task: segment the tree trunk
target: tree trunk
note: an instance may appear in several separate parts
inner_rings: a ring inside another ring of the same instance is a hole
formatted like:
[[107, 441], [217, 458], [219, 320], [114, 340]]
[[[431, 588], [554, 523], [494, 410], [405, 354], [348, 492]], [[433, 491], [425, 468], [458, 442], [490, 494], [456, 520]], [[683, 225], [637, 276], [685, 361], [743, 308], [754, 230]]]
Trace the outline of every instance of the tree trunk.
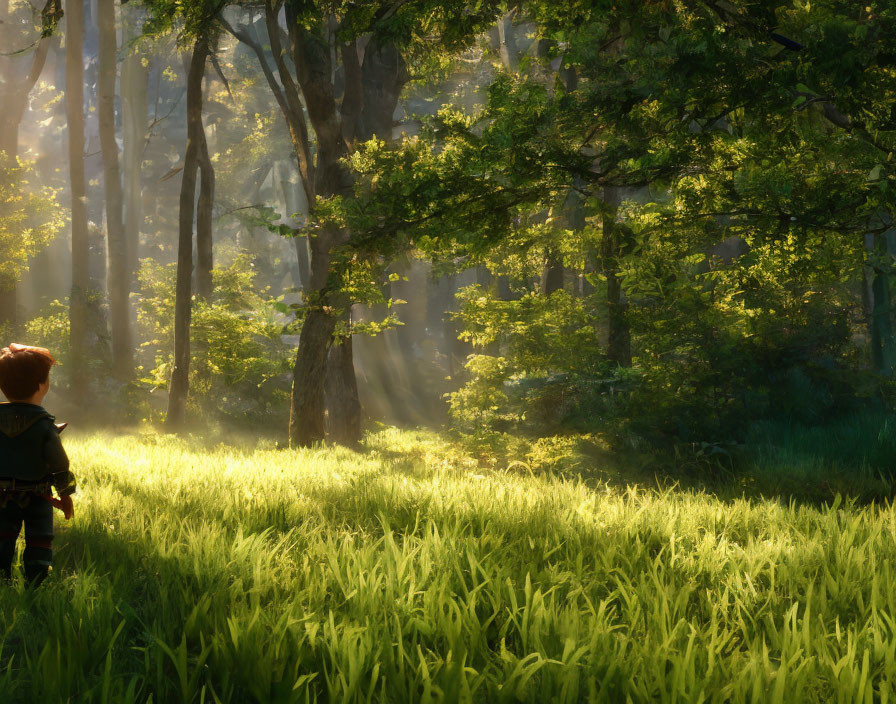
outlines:
[[130, 325], [129, 299], [131, 283], [123, 218], [123, 195], [117, 142], [115, 136], [115, 93], [117, 53], [114, 0], [98, 0], [97, 17], [99, 36], [99, 66], [98, 89], [99, 129], [104, 173], [107, 243], [107, 277], [112, 349], [113, 373], [118, 380], [127, 380], [133, 373], [133, 342]]
[[[357, 68], [358, 48], [355, 42], [342, 47], [343, 61], [347, 71], [346, 88], [341, 109], [343, 117], [343, 135], [347, 144], [353, 143], [355, 138], [365, 141], [375, 137], [386, 140], [391, 140], [394, 114], [406, 75], [405, 63], [399, 51], [390, 44], [382, 44], [372, 40], [366, 46], [360, 71], [348, 71], [350, 65]], [[352, 338], [350, 334], [337, 337], [329, 354], [326, 393], [327, 397], [329, 438], [335, 442], [351, 446], [358, 443], [361, 433], [361, 409], [353, 360]], [[346, 321], [350, 321], [350, 305], [344, 314]], [[350, 107], [346, 111], [346, 98]], [[352, 119], [358, 120], [353, 127]]]
[[[284, 7], [289, 43], [288, 51], [282, 44], [278, 12], [279, 4], [266, 0], [264, 7], [268, 38], [279, 81], [275, 77], [262, 46], [243, 30], [229, 30], [253, 49], [287, 123], [310, 210], [314, 209], [316, 198], [337, 195], [350, 196], [351, 176], [340, 159], [354, 143], [356, 137], [386, 125], [385, 138], [391, 137], [392, 120], [400, 87], [407, 78], [402, 57], [393, 47], [367, 45], [361, 66], [356, 41], [340, 46], [344, 63], [349, 62], [341, 105], [337, 101], [333, 84], [334, 68], [333, 48], [328, 27], [310, 29], [299, 20], [300, 2], [287, 2]], [[336, 320], [331, 311], [351, 305], [350, 301], [332, 302], [332, 292], [325, 288], [329, 277], [330, 253], [332, 248], [347, 241], [350, 233], [332, 231], [319, 234], [311, 244], [310, 284], [305, 291], [309, 307], [302, 329], [294, 370], [290, 420], [290, 441], [304, 446], [324, 437], [324, 372]], [[352, 394], [358, 385], [347, 380], [337, 388]], [[310, 131], [306, 122], [306, 112], [315, 138], [314, 161], [311, 156]], [[367, 80], [365, 70], [384, 79], [375, 84]], [[353, 365], [339, 364], [342, 373], [353, 374]], [[291, 57], [295, 75], [286, 62]], [[360, 427], [360, 421], [349, 423], [350, 427]]]
[[630, 332], [627, 315], [628, 305], [624, 298], [619, 271], [619, 260], [622, 255], [622, 232], [616, 221], [616, 215], [621, 199], [620, 189], [613, 187], [604, 187], [604, 196], [606, 210], [602, 218], [602, 235], [601, 255], [603, 271], [607, 281], [608, 358], [620, 366], [631, 367], [631, 347]]
[[[297, 174], [299, 181], [294, 184], [289, 178], [281, 177], [280, 183], [283, 194], [284, 204], [287, 212], [283, 214], [289, 221], [292, 226], [298, 225], [294, 220], [295, 215], [308, 216], [308, 205], [301, 182], [301, 174]], [[296, 285], [304, 290], [308, 287], [310, 276], [310, 256], [307, 237], [292, 237], [297, 257], [297, 277]]]
[[[58, 0], [46, 0], [41, 15], [42, 37], [37, 44], [27, 71], [22, 75], [22, 65], [12, 56], [0, 56], [0, 134], [0, 152], [5, 152], [10, 158], [16, 158], [18, 151], [18, 129], [28, 104], [28, 98], [44, 68], [57, 21], [61, 14], [61, 7]], [[0, 5], [0, 31], [10, 25], [9, 8], [9, 0], [1, 0]]]
[[326, 430], [324, 420], [324, 387], [322, 383], [308, 383], [307, 380], [314, 378], [324, 380], [327, 368], [327, 356], [336, 319], [319, 308], [309, 309], [302, 327], [299, 347], [293, 372], [293, 382], [289, 431], [290, 441], [293, 445], [304, 447], [324, 439]]
[[[337, 319], [324, 308], [335, 305], [326, 289], [330, 273], [330, 251], [338, 241], [344, 241], [346, 233], [328, 231], [320, 234], [311, 243], [311, 285], [306, 293], [309, 310], [299, 338], [299, 348], [293, 373], [293, 388], [289, 428], [291, 442], [298, 445], [307, 445], [324, 438], [326, 427], [324, 416], [327, 360]], [[332, 64], [329, 47], [317, 37], [311, 37], [299, 26], [295, 6], [287, 5], [286, 10], [294, 65], [297, 69], [297, 77], [317, 140], [316, 161], [314, 165], [313, 194], [323, 197], [348, 193], [352, 179], [340, 159], [346, 152], [344, 126], [337, 105], [331, 80]], [[351, 385], [343, 384], [336, 388], [351, 389]]]
[[510, 11], [501, 17], [498, 22], [499, 49], [502, 62], [505, 69], [510, 72], [515, 72], [519, 66], [518, 50], [516, 44], [514, 31], [512, 23], [515, 11]]
[[[128, 272], [133, 279], [139, 267], [139, 235], [143, 223], [142, 194], [143, 189], [142, 176], [143, 153], [147, 132], [147, 105], [148, 69], [143, 63], [144, 55], [131, 49], [123, 61], [121, 80], [123, 136], [124, 148], [123, 157], [125, 192], [125, 234]], [[127, 35], [133, 39], [139, 36], [140, 29], [132, 6], [128, 5], [128, 9]]]
[[193, 226], [196, 183], [202, 136], [202, 83], [208, 50], [205, 38], [201, 36], [195, 43], [189, 67], [187, 86], [187, 138], [179, 206], [179, 227], [177, 273], [175, 299], [174, 352], [173, 366], [169, 394], [166, 424], [169, 429], [176, 430], [184, 426], [186, 403], [189, 390], [190, 336], [193, 253]]
[[69, 0], [66, 10], [66, 85], [65, 96], [68, 130], [71, 212], [72, 283], [70, 303], [71, 380], [74, 393], [82, 398], [88, 389], [86, 357], [86, 341], [89, 286], [89, 254], [85, 167], [84, 162], [84, 134], [85, 130], [84, 107], [83, 33], [84, 27], [83, 0]]
[[212, 216], [215, 188], [215, 179], [214, 168], [210, 159], [204, 130], [200, 124], [197, 134], [200, 141], [199, 150], [199, 168], [201, 176], [201, 183], [198, 203], [197, 222], [197, 295], [204, 300], [210, 301], [212, 296], [213, 246]]
[[563, 264], [562, 257], [553, 249], [548, 252], [547, 261], [545, 267], [544, 276], [543, 293], [548, 296], [557, 291], [563, 289], [564, 285], [565, 268]]
[[[875, 268], [871, 285], [873, 301], [871, 319], [872, 324], [871, 329], [872, 359], [875, 370], [884, 375], [891, 376], [896, 370], [896, 341], [891, 320], [892, 299], [890, 283], [888, 274]], [[888, 245], [889, 233], [882, 233], [874, 236], [874, 249], [879, 258], [886, 258], [891, 251]]]
[[337, 318], [324, 309], [318, 293], [323, 290], [329, 275], [329, 243], [321, 240], [328, 233], [322, 233], [311, 242], [311, 272], [306, 301], [308, 308], [302, 327], [293, 373], [289, 428], [290, 443], [297, 446], [308, 446], [325, 438], [326, 431], [325, 416], [325, 385], [328, 355]]
[[[361, 410], [353, 361], [352, 336], [348, 335], [339, 338], [339, 343], [331, 346], [328, 354], [325, 391], [327, 415], [327, 434], [330, 441], [349, 446], [357, 445], [361, 434]], [[344, 316], [344, 322], [350, 324], [350, 308]]]

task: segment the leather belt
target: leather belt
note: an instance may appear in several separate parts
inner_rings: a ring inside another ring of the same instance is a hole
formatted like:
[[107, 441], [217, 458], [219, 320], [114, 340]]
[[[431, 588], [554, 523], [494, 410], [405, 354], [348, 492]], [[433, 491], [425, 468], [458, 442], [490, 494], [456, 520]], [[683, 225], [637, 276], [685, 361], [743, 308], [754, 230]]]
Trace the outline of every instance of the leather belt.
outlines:
[[40, 493], [47, 493], [51, 488], [50, 482], [29, 482], [25, 480], [7, 479], [0, 479], [0, 491], [30, 491]]

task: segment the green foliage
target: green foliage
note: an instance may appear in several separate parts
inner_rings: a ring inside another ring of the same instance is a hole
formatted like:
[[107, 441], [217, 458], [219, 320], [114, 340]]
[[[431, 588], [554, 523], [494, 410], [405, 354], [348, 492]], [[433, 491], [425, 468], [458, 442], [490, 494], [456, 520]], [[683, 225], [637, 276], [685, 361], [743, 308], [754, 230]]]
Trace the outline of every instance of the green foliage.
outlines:
[[27, 266], [28, 259], [43, 249], [64, 225], [62, 211], [56, 200], [56, 190], [49, 187], [32, 188], [29, 180], [33, 175], [28, 165], [21, 162], [12, 163], [5, 154], [0, 154], [0, 290], [9, 290], [17, 283]]
[[600, 368], [601, 357], [595, 342], [597, 323], [588, 300], [575, 297], [561, 289], [549, 295], [528, 291], [515, 300], [501, 300], [478, 285], [460, 289], [456, 295], [461, 309], [455, 316], [463, 324], [460, 338], [472, 343], [475, 348], [483, 348], [498, 344], [512, 363], [513, 373], [543, 375], [560, 371], [584, 374], [594, 373]]
[[608, 370], [597, 342], [596, 322], [588, 301], [559, 290], [548, 296], [530, 290], [515, 300], [503, 301], [477, 284], [460, 290], [457, 295], [461, 307], [454, 317], [460, 321], [460, 337], [471, 342], [475, 350], [491, 350], [469, 356], [466, 366], [467, 384], [449, 395], [451, 415], [460, 427], [479, 437], [492, 431], [522, 430], [533, 425], [554, 426], [574, 414], [584, 385], [588, 385], [588, 380]]
[[62, 376], [66, 376], [66, 366], [70, 356], [70, 324], [68, 299], [64, 302], [55, 300], [50, 303], [35, 316], [24, 324], [24, 339], [28, 339], [28, 344], [45, 347], [49, 349], [60, 366], [54, 370], [54, 377], [58, 371]]
[[[557, 422], [579, 427], [590, 412], [592, 426], [668, 448], [696, 448], [698, 464], [707, 460], [707, 450], [744, 437], [748, 421], [764, 418], [821, 423], [870, 396], [883, 397], [880, 380], [861, 370], [868, 352], [856, 346], [861, 319], [863, 266], [892, 275], [892, 255], [866, 252], [863, 235], [889, 229], [896, 206], [889, 165], [896, 146], [891, 97], [896, 90], [886, 38], [896, 19], [889, 9], [837, 0], [827, 3], [761, 3], [719, 6], [701, 3], [525, 3], [519, 17], [534, 21], [534, 35], [551, 41], [560, 68], [501, 73], [487, 86], [487, 102], [476, 112], [448, 105], [415, 136], [396, 144], [369, 141], [347, 159], [356, 175], [354, 199], [334, 200], [325, 215], [353, 232], [355, 246], [390, 251], [414, 246], [446, 269], [480, 264], [509, 280], [513, 301], [462, 294], [461, 336], [477, 346], [468, 368], [469, 384], [451, 397], [453, 416], [477, 438], [489, 431], [554, 432]], [[586, 276], [594, 291], [564, 308], [535, 290], [545, 264], [558, 259]], [[624, 320], [634, 369], [617, 375], [601, 362], [608, 345], [611, 311]], [[572, 193], [580, 200], [577, 227], [565, 221]], [[725, 244], [740, 240], [740, 256], [724, 255]], [[782, 48], [780, 36], [795, 38], [804, 49]], [[617, 280], [622, 290], [619, 303], [606, 299]]]
[[0, 587], [0, 698], [11, 704], [35, 701], [193, 702], [650, 701], [788, 701], [790, 691], [806, 702], [885, 700], [896, 676], [891, 622], [896, 590], [896, 566], [888, 507], [858, 507], [839, 496], [818, 508], [770, 499], [744, 499], [738, 486], [722, 499], [702, 492], [615, 486], [528, 472], [482, 470], [430, 435], [385, 432], [369, 438], [367, 454], [325, 448], [290, 452], [247, 446], [203, 447], [201, 441], [153, 435], [77, 435], [65, 439], [80, 481], [74, 522], [60, 525], [53, 573], [40, 590], [28, 591], [18, 580]]
[[[194, 300], [191, 327], [191, 356], [190, 401], [198, 416], [269, 423], [272, 416], [280, 417], [285, 411], [289, 387], [288, 375], [292, 350], [280, 337], [291, 330], [288, 323], [266, 290], [258, 290], [254, 283], [256, 275], [252, 261], [245, 255], [240, 255], [228, 266], [220, 267], [213, 272], [214, 290], [212, 302]], [[150, 366], [141, 382], [149, 388], [167, 388], [171, 373], [173, 342], [175, 265], [161, 265], [150, 259], [144, 259], [139, 276], [142, 293], [138, 303], [138, 322], [141, 331], [143, 354]]]
[[504, 388], [509, 379], [511, 372], [506, 358], [475, 354], [469, 356], [465, 366], [470, 379], [462, 388], [449, 396], [451, 415], [466, 429], [472, 431], [474, 435], [481, 435], [521, 419], [519, 411], [510, 410], [507, 403], [509, 398]]

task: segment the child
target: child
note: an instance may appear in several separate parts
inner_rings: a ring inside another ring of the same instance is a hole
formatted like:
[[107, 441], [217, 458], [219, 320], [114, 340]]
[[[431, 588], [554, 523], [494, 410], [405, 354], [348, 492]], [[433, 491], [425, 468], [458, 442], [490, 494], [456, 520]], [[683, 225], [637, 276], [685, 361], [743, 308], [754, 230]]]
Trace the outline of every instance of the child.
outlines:
[[53, 506], [50, 502], [50, 486], [55, 487], [60, 499], [59, 504], [68, 520], [74, 515], [71, 495], [75, 490], [75, 480], [69, 469], [69, 461], [61, 443], [53, 417], [40, 405], [49, 390], [49, 372], [55, 361], [47, 349], [15, 344], [0, 350], [0, 390], [10, 403], [0, 403], [0, 577], [10, 578], [17, 537], [24, 522], [25, 531], [24, 570], [27, 583], [37, 586], [46, 578], [51, 563], [53, 531]]

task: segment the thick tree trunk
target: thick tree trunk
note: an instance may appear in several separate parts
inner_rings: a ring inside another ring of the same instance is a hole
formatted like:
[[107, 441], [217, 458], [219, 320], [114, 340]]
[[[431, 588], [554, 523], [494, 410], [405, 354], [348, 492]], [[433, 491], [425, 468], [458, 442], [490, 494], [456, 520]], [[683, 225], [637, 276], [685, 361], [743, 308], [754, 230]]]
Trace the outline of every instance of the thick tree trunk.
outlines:
[[300, 333], [300, 339], [293, 371], [293, 382], [290, 411], [289, 432], [291, 445], [306, 446], [324, 440], [326, 435], [325, 402], [325, 388], [329, 353], [337, 320], [327, 308], [333, 303], [328, 301], [325, 290], [329, 277], [331, 241], [335, 233], [324, 231], [309, 243], [311, 252], [309, 284], [305, 290], [307, 311]]
[[170, 385], [166, 423], [169, 429], [176, 430], [184, 426], [186, 403], [189, 389], [190, 349], [190, 335], [193, 256], [193, 228], [195, 193], [202, 138], [202, 83], [208, 50], [205, 38], [200, 37], [195, 43], [189, 68], [187, 86], [187, 138], [179, 206], [179, 227], [177, 273], [175, 299], [174, 354], [172, 375]]
[[90, 282], [89, 275], [89, 252], [84, 155], [85, 124], [84, 109], [83, 31], [84, 27], [83, 0], [69, 0], [66, 9], [66, 85], [65, 96], [68, 130], [71, 212], [72, 285], [70, 303], [71, 378], [73, 390], [77, 396], [83, 397], [88, 388], [86, 357], [87, 318]]
[[[311, 242], [311, 285], [307, 291], [309, 310], [302, 328], [294, 372], [290, 422], [290, 439], [293, 444], [306, 445], [324, 438], [326, 427], [324, 415], [327, 360], [337, 319], [324, 308], [334, 305], [325, 287], [329, 278], [330, 251], [337, 241], [345, 239], [345, 233], [325, 232]], [[332, 65], [329, 46], [304, 33], [297, 21], [294, 7], [287, 6], [287, 22], [290, 27], [291, 50], [298, 80], [316, 136], [316, 159], [312, 193], [322, 196], [343, 194], [349, 191], [350, 177], [340, 160], [346, 151], [344, 128], [337, 106], [331, 81]], [[335, 388], [350, 389], [351, 385], [341, 384]]]
[[324, 308], [324, 304], [319, 297], [329, 277], [329, 243], [318, 238], [327, 238], [327, 233], [322, 233], [311, 244], [311, 270], [307, 301], [308, 309], [302, 326], [293, 374], [293, 381], [289, 427], [290, 442], [297, 446], [307, 446], [323, 440], [326, 434], [325, 411], [325, 385], [328, 363], [328, 355], [337, 319]]
[[200, 126], [198, 136], [200, 141], [199, 150], [199, 168], [201, 176], [201, 183], [197, 209], [197, 294], [201, 298], [209, 302], [212, 298], [213, 244], [212, 216], [215, 188], [215, 179], [214, 168], [209, 155], [204, 129]]
[[317, 379], [324, 380], [327, 368], [327, 357], [336, 320], [333, 316], [316, 307], [308, 310], [301, 332], [301, 338], [294, 367], [289, 433], [291, 443], [297, 446], [307, 446], [324, 439], [326, 430], [324, 421], [325, 399], [323, 383], [308, 383], [307, 379]]
[[602, 228], [603, 232], [601, 250], [602, 265], [607, 284], [607, 300], [608, 340], [607, 357], [621, 367], [631, 367], [631, 347], [630, 332], [627, 314], [628, 305], [625, 299], [621, 284], [621, 277], [619, 273], [619, 260], [622, 255], [622, 232], [616, 221], [616, 213], [621, 200], [621, 194], [618, 188], [606, 187], [604, 191], [604, 198], [607, 208], [602, 219]]
[[[6, 155], [12, 163], [17, 157], [18, 153], [18, 133], [19, 127], [18, 123], [10, 119], [11, 115], [4, 115], [3, 111], [0, 111], [0, 127], [0, 152]], [[3, 104], [5, 105], [5, 99]]]
[[[284, 7], [289, 43], [288, 49], [282, 45], [277, 3], [266, 0], [264, 7], [268, 37], [279, 81], [275, 77], [262, 46], [245, 31], [226, 27], [253, 49], [287, 123], [309, 205], [313, 211], [317, 196], [350, 195], [351, 177], [341, 160], [357, 137], [385, 125], [385, 138], [391, 137], [392, 121], [398, 95], [406, 75], [402, 58], [393, 47], [368, 46], [361, 64], [356, 41], [340, 47], [347, 68], [344, 74], [346, 81], [341, 107], [337, 102], [333, 84], [334, 68], [333, 46], [328, 28], [308, 29], [299, 19], [300, 3], [287, 2]], [[309, 307], [301, 332], [295, 367], [290, 419], [290, 438], [292, 443], [306, 445], [324, 437], [324, 371], [336, 321], [331, 311], [350, 305], [350, 301], [335, 303], [325, 285], [329, 277], [329, 257], [331, 248], [347, 241], [349, 232], [321, 233], [311, 244], [310, 285], [305, 288]], [[312, 162], [310, 136], [305, 116], [306, 112], [315, 136], [315, 157]], [[351, 394], [357, 386], [352, 379], [337, 387]], [[353, 365], [339, 364], [342, 373], [353, 374]], [[375, 84], [367, 79], [367, 75], [377, 75], [383, 79]], [[292, 59], [293, 74], [287, 62], [287, 56]], [[360, 427], [359, 421], [348, 426]]]
[[[327, 364], [325, 393], [327, 414], [327, 435], [331, 441], [350, 446], [357, 444], [361, 434], [361, 410], [353, 361], [352, 336], [339, 337], [339, 344], [334, 344], [330, 347]], [[350, 310], [344, 317], [345, 322], [350, 322]]]
[[[343, 135], [347, 145], [353, 143], [354, 139], [367, 140], [373, 137], [390, 140], [392, 136], [394, 114], [406, 74], [405, 63], [399, 51], [392, 45], [370, 41], [366, 47], [362, 64], [357, 66], [358, 48], [355, 42], [343, 47], [342, 54], [347, 73], [346, 89], [341, 110], [343, 118]], [[360, 440], [362, 412], [353, 360], [352, 335], [341, 335], [334, 341], [329, 357], [326, 389], [330, 439], [341, 444], [354, 445]], [[344, 314], [346, 320], [350, 320], [350, 308]], [[349, 71], [350, 66], [361, 71]]]
[[133, 342], [130, 325], [129, 299], [131, 283], [123, 218], [123, 195], [117, 142], [115, 136], [115, 91], [117, 59], [117, 47], [115, 21], [115, 9], [113, 0], [98, 0], [97, 17], [99, 36], [99, 77], [98, 90], [99, 128], [104, 174], [107, 242], [107, 280], [112, 347], [113, 375], [120, 380], [127, 380], [133, 373]]

